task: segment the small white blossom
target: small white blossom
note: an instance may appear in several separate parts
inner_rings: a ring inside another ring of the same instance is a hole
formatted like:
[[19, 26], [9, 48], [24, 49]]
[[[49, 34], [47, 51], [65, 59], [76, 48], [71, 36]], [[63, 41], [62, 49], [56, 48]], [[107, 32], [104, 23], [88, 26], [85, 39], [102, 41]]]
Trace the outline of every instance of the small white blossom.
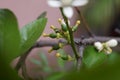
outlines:
[[116, 39], [112, 39], [108, 41], [107, 40], [106, 45], [110, 47], [114, 47], [118, 45], [118, 43]]
[[118, 43], [116, 39], [112, 39], [106, 42], [100, 43], [102, 42], [95, 42], [94, 45], [99, 52], [102, 51], [103, 51], [107, 54], [111, 54], [112, 52], [111, 46], [112, 47], [114, 47], [118, 45]]
[[101, 51], [103, 48], [103, 46], [101, 42], [95, 42], [94, 45], [98, 51]]
[[65, 16], [69, 18], [71, 18], [73, 15], [73, 11], [72, 6], [76, 6], [74, 7], [78, 6], [82, 6], [88, 3], [88, 0], [47, 0], [49, 6], [50, 5], [52, 7], [63, 7], [63, 11]]

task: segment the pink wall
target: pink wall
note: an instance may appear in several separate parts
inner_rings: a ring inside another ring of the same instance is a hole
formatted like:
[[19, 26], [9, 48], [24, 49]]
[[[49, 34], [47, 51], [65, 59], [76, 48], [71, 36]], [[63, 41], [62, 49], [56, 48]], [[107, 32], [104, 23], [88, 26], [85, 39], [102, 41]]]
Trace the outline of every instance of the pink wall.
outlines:
[[[57, 24], [57, 19], [60, 17], [59, 10], [58, 8], [52, 8], [47, 5], [46, 0], [0, 0], [0, 8], [7, 8], [12, 10], [16, 15], [17, 16], [20, 27], [21, 27], [37, 18], [43, 11], [47, 11], [48, 12], [47, 16], [48, 18], [48, 22], [47, 26], [50, 26], [52, 24], [57, 25], [58, 23]], [[47, 29], [48, 31], [50, 30], [48, 29]]]

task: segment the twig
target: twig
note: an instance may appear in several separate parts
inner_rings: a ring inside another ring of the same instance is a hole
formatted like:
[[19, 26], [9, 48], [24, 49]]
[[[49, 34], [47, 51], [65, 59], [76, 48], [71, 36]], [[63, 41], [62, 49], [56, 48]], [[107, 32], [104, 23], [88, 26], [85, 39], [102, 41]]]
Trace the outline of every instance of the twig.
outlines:
[[21, 68], [22, 68], [22, 74], [25, 80], [30, 80], [30, 78], [28, 74], [27, 73], [25, 61], [24, 62]]
[[95, 37], [95, 36], [92, 32], [87, 23], [83, 15], [80, 10], [76, 7], [75, 8], [80, 17], [82, 22], [83, 22], [85, 28], [90, 36]]
[[59, 43], [66, 43], [67, 44], [66, 40], [61, 39], [59, 40], [54, 41], [46, 40], [40, 40], [40, 41], [35, 43], [35, 45], [31, 47], [28, 51], [20, 56], [20, 58], [17, 63], [15, 68], [18, 72], [19, 70], [23, 64], [24, 64], [27, 57], [32, 50], [32, 49], [42, 47], [53, 46], [58, 44]]
[[[15, 68], [18, 72], [19, 70], [23, 64], [23, 61], [24, 63], [26, 59], [32, 49], [37, 48], [51, 46], [57, 45], [59, 42], [66, 43], [67, 45], [67, 41], [65, 40], [61, 40], [63, 39], [59, 40], [55, 40], [57, 41], [49, 40], [41, 40], [37, 42], [36, 43], [33, 47], [32, 47], [25, 53], [21, 55], [20, 59], [19, 59]], [[84, 39], [78, 38], [74, 39], [74, 42], [78, 45], [80, 43], [84, 44], [85, 45], [91, 45], [95, 42], [98, 41], [103, 42], [107, 41], [111, 39], [116, 39], [120, 45], [120, 38], [118, 37], [99, 37], [101, 36], [97, 37], [85, 38]]]
[[34, 47], [35, 46], [32, 47], [25, 53], [21, 55], [16, 65], [16, 66], [15, 68], [18, 72], [19, 70], [23, 64], [24, 64], [27, 57], [31, 51]]
[[111, 39], [116, 39], [120, 45], [120, 38], [118, 37], [107, 37], [95, 36], [97, 37], [84, 38], [83, 40], [79, 38], [75, 39], [74, 41], [79, 44], [80, 43], [84, 44], [85, 45], [90, 45], [95, 44], [93, 43], [97, 41], [104, 42], [105, 42]]
[[79, 45], [79, 51], [80, 56], [78, 60], [77, 66], [77, 70], [80, 70], [80, 68], [82, 64], [82, 60], [84, 49], [84, 45], [80, 45], [82, 46]]

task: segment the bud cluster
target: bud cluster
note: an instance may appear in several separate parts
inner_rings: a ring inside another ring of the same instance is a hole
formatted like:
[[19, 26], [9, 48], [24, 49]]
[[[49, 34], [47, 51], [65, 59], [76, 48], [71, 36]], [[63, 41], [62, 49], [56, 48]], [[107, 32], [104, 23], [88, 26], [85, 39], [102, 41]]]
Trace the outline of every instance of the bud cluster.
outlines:
[[[59, 18], [58, 21], [61, 27], [59, 28], [58, 28], [53, 25], [50, 26], [50, 27], [53, 31], [53, 32], [49, 34], [43, 33], [43, 37], [49, 37], [53, 39], [58, 39], [62, 38], [66, 40], [68, 45], [69, 44], [71, 44], [70, 36], [69, 32], [68, 27], [64, 20]], [[54, 50], [57, 50], [63, 48], [66, 44], [67, 43], [58, 43], [58, 44], [53, 46], [48, 52], [50, 53]], [[64, 56], [59, 53], [56, 53], [56, 57], [60, 57], [61, 59], [70, 61], [74, 59], [69, 55], [65, 56]], [[68, 25], [69, 25], [72, 32], [75, 32], [77, 29], [80, 23], [79, 19], [78, 22], [77, 20], [75, 25], [71, 27], [70, 25], [70, 21], [68, 21]]]
[[64, 60], [71, 61], [75, 59], [69, 55], [61, 55], [60, 53], [56, 53], [56, 57], [60, 58]]
[[[49, 34], [43, 33], [43, 37], [49, 37], [54, 39], [58, 39], [62, 38], [66, 40], [68, 43], [69, 45], [71, 42], [70, 37], [67, 25], [66, 24], [63, 19], [60, 19], [59, 17], [58, 21], [61, 26], [61, 28], [58, 28], [53, 25], [50, 26], [50, 28], [55, 32], [53, 32]], [[66, 44], [63, 43], [59, 43], [59, 44], [52, 47], [48, 52], [50, 53], [54, 50], [57, 50], [61, 48]], [[79, 19], [73, 27], [70, 27], [72, 32], [75, 32], [77, 29], [80, 23]], [[69, 26], [70, 25], [70, 21], [68, 21]]]

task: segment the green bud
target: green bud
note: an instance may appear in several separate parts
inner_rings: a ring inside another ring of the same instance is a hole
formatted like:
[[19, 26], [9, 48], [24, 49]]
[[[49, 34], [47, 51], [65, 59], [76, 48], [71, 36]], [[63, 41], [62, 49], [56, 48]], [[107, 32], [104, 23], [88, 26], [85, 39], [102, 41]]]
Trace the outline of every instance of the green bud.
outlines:
[[72, 29], [73, 33], [74, 32], [77, 30], [78, 26], [73, 26]]
[[58, 43], [56, 46], [55, 44], [52, 48], [53, 50], [57, 50], [61, 48], [60, 47]]
[[54, 29], [55, 33], [60, 33], [60, 29], [56, 28]]
[[68, 60], [68, 56], [61, 56], [61, 59], [66, 60]]
[[54, 38], [58, 37], [57, 36], [57, 34], [56, 33], [53, 33], [49, 34], [49, 37]]
[[62, 30], [66, 32], [68, 30], [66, 25], [64, 24], [61, 25], [62, 29]]

